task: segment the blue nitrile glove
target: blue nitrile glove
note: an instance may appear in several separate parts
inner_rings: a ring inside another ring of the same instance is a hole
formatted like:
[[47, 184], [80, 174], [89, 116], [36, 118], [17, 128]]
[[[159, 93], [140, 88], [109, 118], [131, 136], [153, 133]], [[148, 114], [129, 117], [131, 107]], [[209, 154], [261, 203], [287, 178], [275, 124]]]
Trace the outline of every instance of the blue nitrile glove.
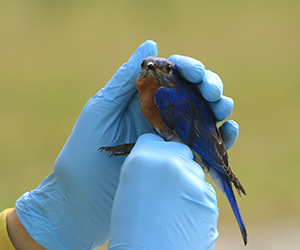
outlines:
[[120, 178], [113, 207], [110, 240], [108, 250], [126, 249], [143, 250], [180, 250], [184, 249], [193, 250], [206, 250], [213, 249], [215, 240], [218, 236], [217, 227], [218, 210], [215, 191], [211, 185], [204, 181], [205, 174], [202, 168], [193, 161], [193, 154], [189, 147], [181, 143], [175, 142], [165, 142], [159, 135], [149, 134], [140, 136], [121, 169]]
[[[120, 168], [126, 157], [109, 157], [109, 153], [99, 153], [98, 148], [104, 146], [111, 146], [136, 141], [141, 134], [153, 131], [143, 116], [138, 105], [139, 98], [135, 85], [135, 81], [139, 73], [142, 60], [148, 56], [155, 56], [157, 52], [157, 45], [152, 41], [145, 41], [131, 57], [115, 74], [112, 78], [95, 96], [90, 99], [83, 109], [65, 145], [59, 155], [55, 163], [53, 172], [34, 190], [26, 193], [17, 200], [16, 207], [19, 219], [33, 239], [48, 249], [94, 249], [107, 241], [109, 236], [111, 211], [115, 193], [119, 180]], [[193, 72], [196, 76], [198, 71], [203, 71], [203, 67], [199, 68], [199, 62], [193, 59], [188, 60], [183, 56], [184, 60], [177, 65], [183, 65], [186, 72]], [[228, 136], [228, 140], [235, 141], [238, 129], [230, 125], [223, 132]], [[225, 105], [225, 110], [231, 112], [233, 105]], [[204, 92], [214, 87], [213, 81]], [[202, 81], [198, 76], [198, 82]]]

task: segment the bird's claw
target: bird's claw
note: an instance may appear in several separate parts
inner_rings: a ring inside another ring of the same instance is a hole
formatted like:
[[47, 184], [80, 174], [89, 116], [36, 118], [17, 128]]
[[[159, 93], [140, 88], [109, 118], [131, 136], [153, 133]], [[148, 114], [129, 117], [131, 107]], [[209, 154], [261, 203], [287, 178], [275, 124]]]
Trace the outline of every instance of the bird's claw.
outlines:
[[131, 151], [133, 147], [136, 144], [132, 143], [125, 143], [125, 144], [114, 146], [100, 147], [98, 150], [101, 152], [105, 151], [107, 152], [111, 152], [110, 157], [113, 156], [121, 156], [128, 155]]

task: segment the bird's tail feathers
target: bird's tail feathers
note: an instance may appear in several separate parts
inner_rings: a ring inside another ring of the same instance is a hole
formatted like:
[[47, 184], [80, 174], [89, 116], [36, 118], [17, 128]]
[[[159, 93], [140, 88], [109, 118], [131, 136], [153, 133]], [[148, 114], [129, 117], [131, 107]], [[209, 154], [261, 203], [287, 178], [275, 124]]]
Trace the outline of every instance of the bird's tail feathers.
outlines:
[[210, 167], [209, 171], [213, 182], [216, 187], [222, 192], [226, 195], [232, 208], [233, 212], [235, 216], [241, 232], [245, 246], [247, 243], [247, 233], [244, 221], [242, 216], [240, 210], [233, 192], [231, 184], [229, 180], [216, 170]]

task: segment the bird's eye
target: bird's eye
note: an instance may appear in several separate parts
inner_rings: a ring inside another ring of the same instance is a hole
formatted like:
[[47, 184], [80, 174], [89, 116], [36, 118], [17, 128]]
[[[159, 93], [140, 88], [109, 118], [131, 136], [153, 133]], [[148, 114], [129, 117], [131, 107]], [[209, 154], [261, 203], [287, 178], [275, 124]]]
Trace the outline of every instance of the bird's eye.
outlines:
[[144, 68], [146, 62], [145, 61], [144, 59], [141, 64], [141, 68]]
[[165, 68], [166, 68], [166, 72], [169, 73], [170, 72], [172, 68], [171, 64], [167, 64]]

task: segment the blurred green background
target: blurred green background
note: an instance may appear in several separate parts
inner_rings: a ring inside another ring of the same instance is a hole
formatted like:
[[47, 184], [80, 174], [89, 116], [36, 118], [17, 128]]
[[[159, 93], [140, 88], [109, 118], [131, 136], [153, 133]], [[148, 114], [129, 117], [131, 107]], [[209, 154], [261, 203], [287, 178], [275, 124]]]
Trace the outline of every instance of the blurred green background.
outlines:
[[[220, 75], [225, 85], [224, 94], [232, 97], [235, 102], [234, 114], [230, 117], [240, 124], [240, 135], [236, 144], [229, 152], [231, 164], [247, 191], [247, 196], [238, 200], [249, 232], [249, 249], [277, 249], [281, 238], [286, 246], [296, 240], [300, 232], [300, 188], [299, 147], [300, 135], [298, 131], [300, 101], [299, 97], [300, 17], [299, 12], [300, 2], [295, 0], [211, 1], [58, 1], [41, 0], [22, 1], [0, 1], [0, 170], [0, 210], [13, 206], [16, 199], [24, 192], [35, 188], [45, 176], [51, 172], [56, 157], [69, 135], [73, 125], [86, 101], [106, 83], [122, 63], [126, 61], [137, 47], [148, 38], [158, 42], [159, 56], [168, 57], [174, 53], [192, 56], [202, 61], [207, 67]], [[220, 235], [215, 249], [243, 249], [242, 240], [230, 207], [225, 197], [217, 192], [220, 212], [218, 228]], [[291, 244], [287, 249], [297, 249]]]

